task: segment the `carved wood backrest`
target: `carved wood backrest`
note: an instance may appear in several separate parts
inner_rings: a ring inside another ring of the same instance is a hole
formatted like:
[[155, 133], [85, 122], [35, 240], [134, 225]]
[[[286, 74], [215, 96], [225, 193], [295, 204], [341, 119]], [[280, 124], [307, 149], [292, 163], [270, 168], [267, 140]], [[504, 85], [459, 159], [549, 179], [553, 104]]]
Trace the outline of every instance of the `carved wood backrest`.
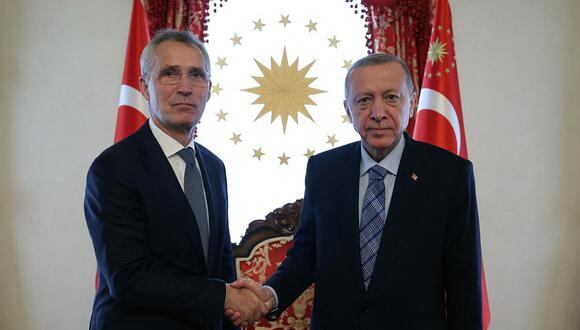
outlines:
[[[237, 276], [250, 278], [260, 283], [264, 282], [269, 276], [273, 274], [284, 259], [287, 251], [292, 245], [292, 238], [299, 224], [302, 199], [293, 203], [289, 203], [275, 210], [267, 215], [265, 220], [255, 220], [250, 223], [240, 243], [233, 245], [233, 252]], [[264, 319], [244, 329], [248, 330], [277, 329], [294, 330], [310, 329], [310, 325], [314, 295], [314, 286], [311, 286], [287, 309], [280, 316], [277, 321], [269, 322]]]
[[239, 244], [233, 244], [233, 250], [234, 258], [243, 257], [247, 257], [255, 246], [259, 243], [269, 238], [285, 236], [293, 236], [299, 224], [302, 205], [302, 198], [292, 203], [288, 203], [281, 207], [274, 210], [267, 215], [265, 220], [255, 220], [250, 223], [246, 231]]

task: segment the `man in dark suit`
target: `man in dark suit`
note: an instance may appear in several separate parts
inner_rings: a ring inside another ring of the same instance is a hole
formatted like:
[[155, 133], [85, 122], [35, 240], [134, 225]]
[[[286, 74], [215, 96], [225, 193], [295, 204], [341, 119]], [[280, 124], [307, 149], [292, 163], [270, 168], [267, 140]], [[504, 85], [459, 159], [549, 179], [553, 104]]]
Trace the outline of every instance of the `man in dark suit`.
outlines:
[[190, 33], [166, 30], [158, 33], [144, 49], [141, 60], [142, 74], [140, 82], [142, 95], [149, 101], [151, 117], [135, 134], [105, 150], [93, 163], [88, 172], [85, 205], [86, 220], [93, 243], [98, 265], [98, 284], [90, 325], [94, 330], [109, 329], [227, 329], [235, 327], [223, 315], [225, 308], [236, 308], [247, 319], [255, 318], [268, 310], [265, 304], [247, 289], [242, 290], [233, 288], [227, 284], [235, 279], [228, 223], [226, 178], [224, 165], [218, 157], [193, 140], [195, 128], [201, 117], [210, 94], [210, 62], [205, 46]]
[[[235, 287], [247, 287], [262, 295], [267, 295], [279, 311], [284, 310], [312, 283], [316, 284], [312, 323], [312, 329], [362, 329], [366, 330], [383, 329], [462, 329], [482, 330], [481, 287], [481, 260], [478, 221], [472, 163], [439, 148], [412, 140], [404, 131], [413, 112], [416, 99], [412, 82], [406, 64], [397, 57], [384, 54], [373, 54], [359, 60], [350, 68], [345, 80], [345, 110], [362, 140], [311, 157], [307, 167], [305, 193], [300, 226], [294, 238], [294, 245], [278, 270], [265, 284], [270, 287], [263, 288], [249, 281], [237, 281]], [[228, 314], [235, 322], [237, 315], [228, 310]]]

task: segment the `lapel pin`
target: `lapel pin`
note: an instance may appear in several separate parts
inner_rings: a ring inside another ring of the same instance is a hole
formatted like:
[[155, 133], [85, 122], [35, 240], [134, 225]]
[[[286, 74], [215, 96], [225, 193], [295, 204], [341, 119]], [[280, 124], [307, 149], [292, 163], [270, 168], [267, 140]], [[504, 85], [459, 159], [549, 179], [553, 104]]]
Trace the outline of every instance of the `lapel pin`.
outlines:
[[414, 181], [418, 181], [418, 176], [414, 173], [412, 173], [411, 177]]

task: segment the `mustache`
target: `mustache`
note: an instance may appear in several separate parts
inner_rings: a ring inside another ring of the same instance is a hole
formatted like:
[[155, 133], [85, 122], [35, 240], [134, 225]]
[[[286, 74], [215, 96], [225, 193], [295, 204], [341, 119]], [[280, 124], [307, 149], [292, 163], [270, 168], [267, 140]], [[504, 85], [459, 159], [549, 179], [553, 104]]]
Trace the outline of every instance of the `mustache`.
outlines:
[[379, 121], [381, 122], [370, 124], [372, 125], [367, 126], [367, 129], [380, 129], [391, 128], [386, 122], [382, 121]]

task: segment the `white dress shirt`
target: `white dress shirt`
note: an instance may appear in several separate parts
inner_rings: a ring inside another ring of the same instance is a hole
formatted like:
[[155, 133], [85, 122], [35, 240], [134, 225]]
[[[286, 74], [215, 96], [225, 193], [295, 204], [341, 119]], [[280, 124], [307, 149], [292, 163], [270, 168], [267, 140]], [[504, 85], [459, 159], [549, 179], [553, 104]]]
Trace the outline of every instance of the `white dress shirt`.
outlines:
[[361, 142], [361, 157], [360, 168], [359, 191], [359, 201], [358, 205], [359, 225], [360, 223], [364, 198], [369, 182], [369, 175], [368, 173], [369, 169], [378, 164], [389, 172], [384, 176], [385, 192], [385, 220], [388, 213], [394, 187], [394, 185], [398, 169], [401, 159], [405, 144], [405, 139], [403, 136], [393, 150], [379, 162], [376, 162], [366, 151]]
[[[183, 145], [156, 126], [152, 119], [148, 120], [153, 135], [157, 141], [171, 166], [178, 181], [183, 191], [184, 191], [184, 180], [186, 165], [185, 161], [176, 153], [185, 148]], [[209, 217], [207, 203], [207, 198], [203, 181], [202, 179], [202, 186], [204, 193], [203, 197], [206, 205], [206, 215], [209, 222]], [[193, 138], [187, 147], [192, 148], [195, 155], [195, 144]], [[201, 170], [197, 161], [194, 157], [196, 166], [201, 174]]]

